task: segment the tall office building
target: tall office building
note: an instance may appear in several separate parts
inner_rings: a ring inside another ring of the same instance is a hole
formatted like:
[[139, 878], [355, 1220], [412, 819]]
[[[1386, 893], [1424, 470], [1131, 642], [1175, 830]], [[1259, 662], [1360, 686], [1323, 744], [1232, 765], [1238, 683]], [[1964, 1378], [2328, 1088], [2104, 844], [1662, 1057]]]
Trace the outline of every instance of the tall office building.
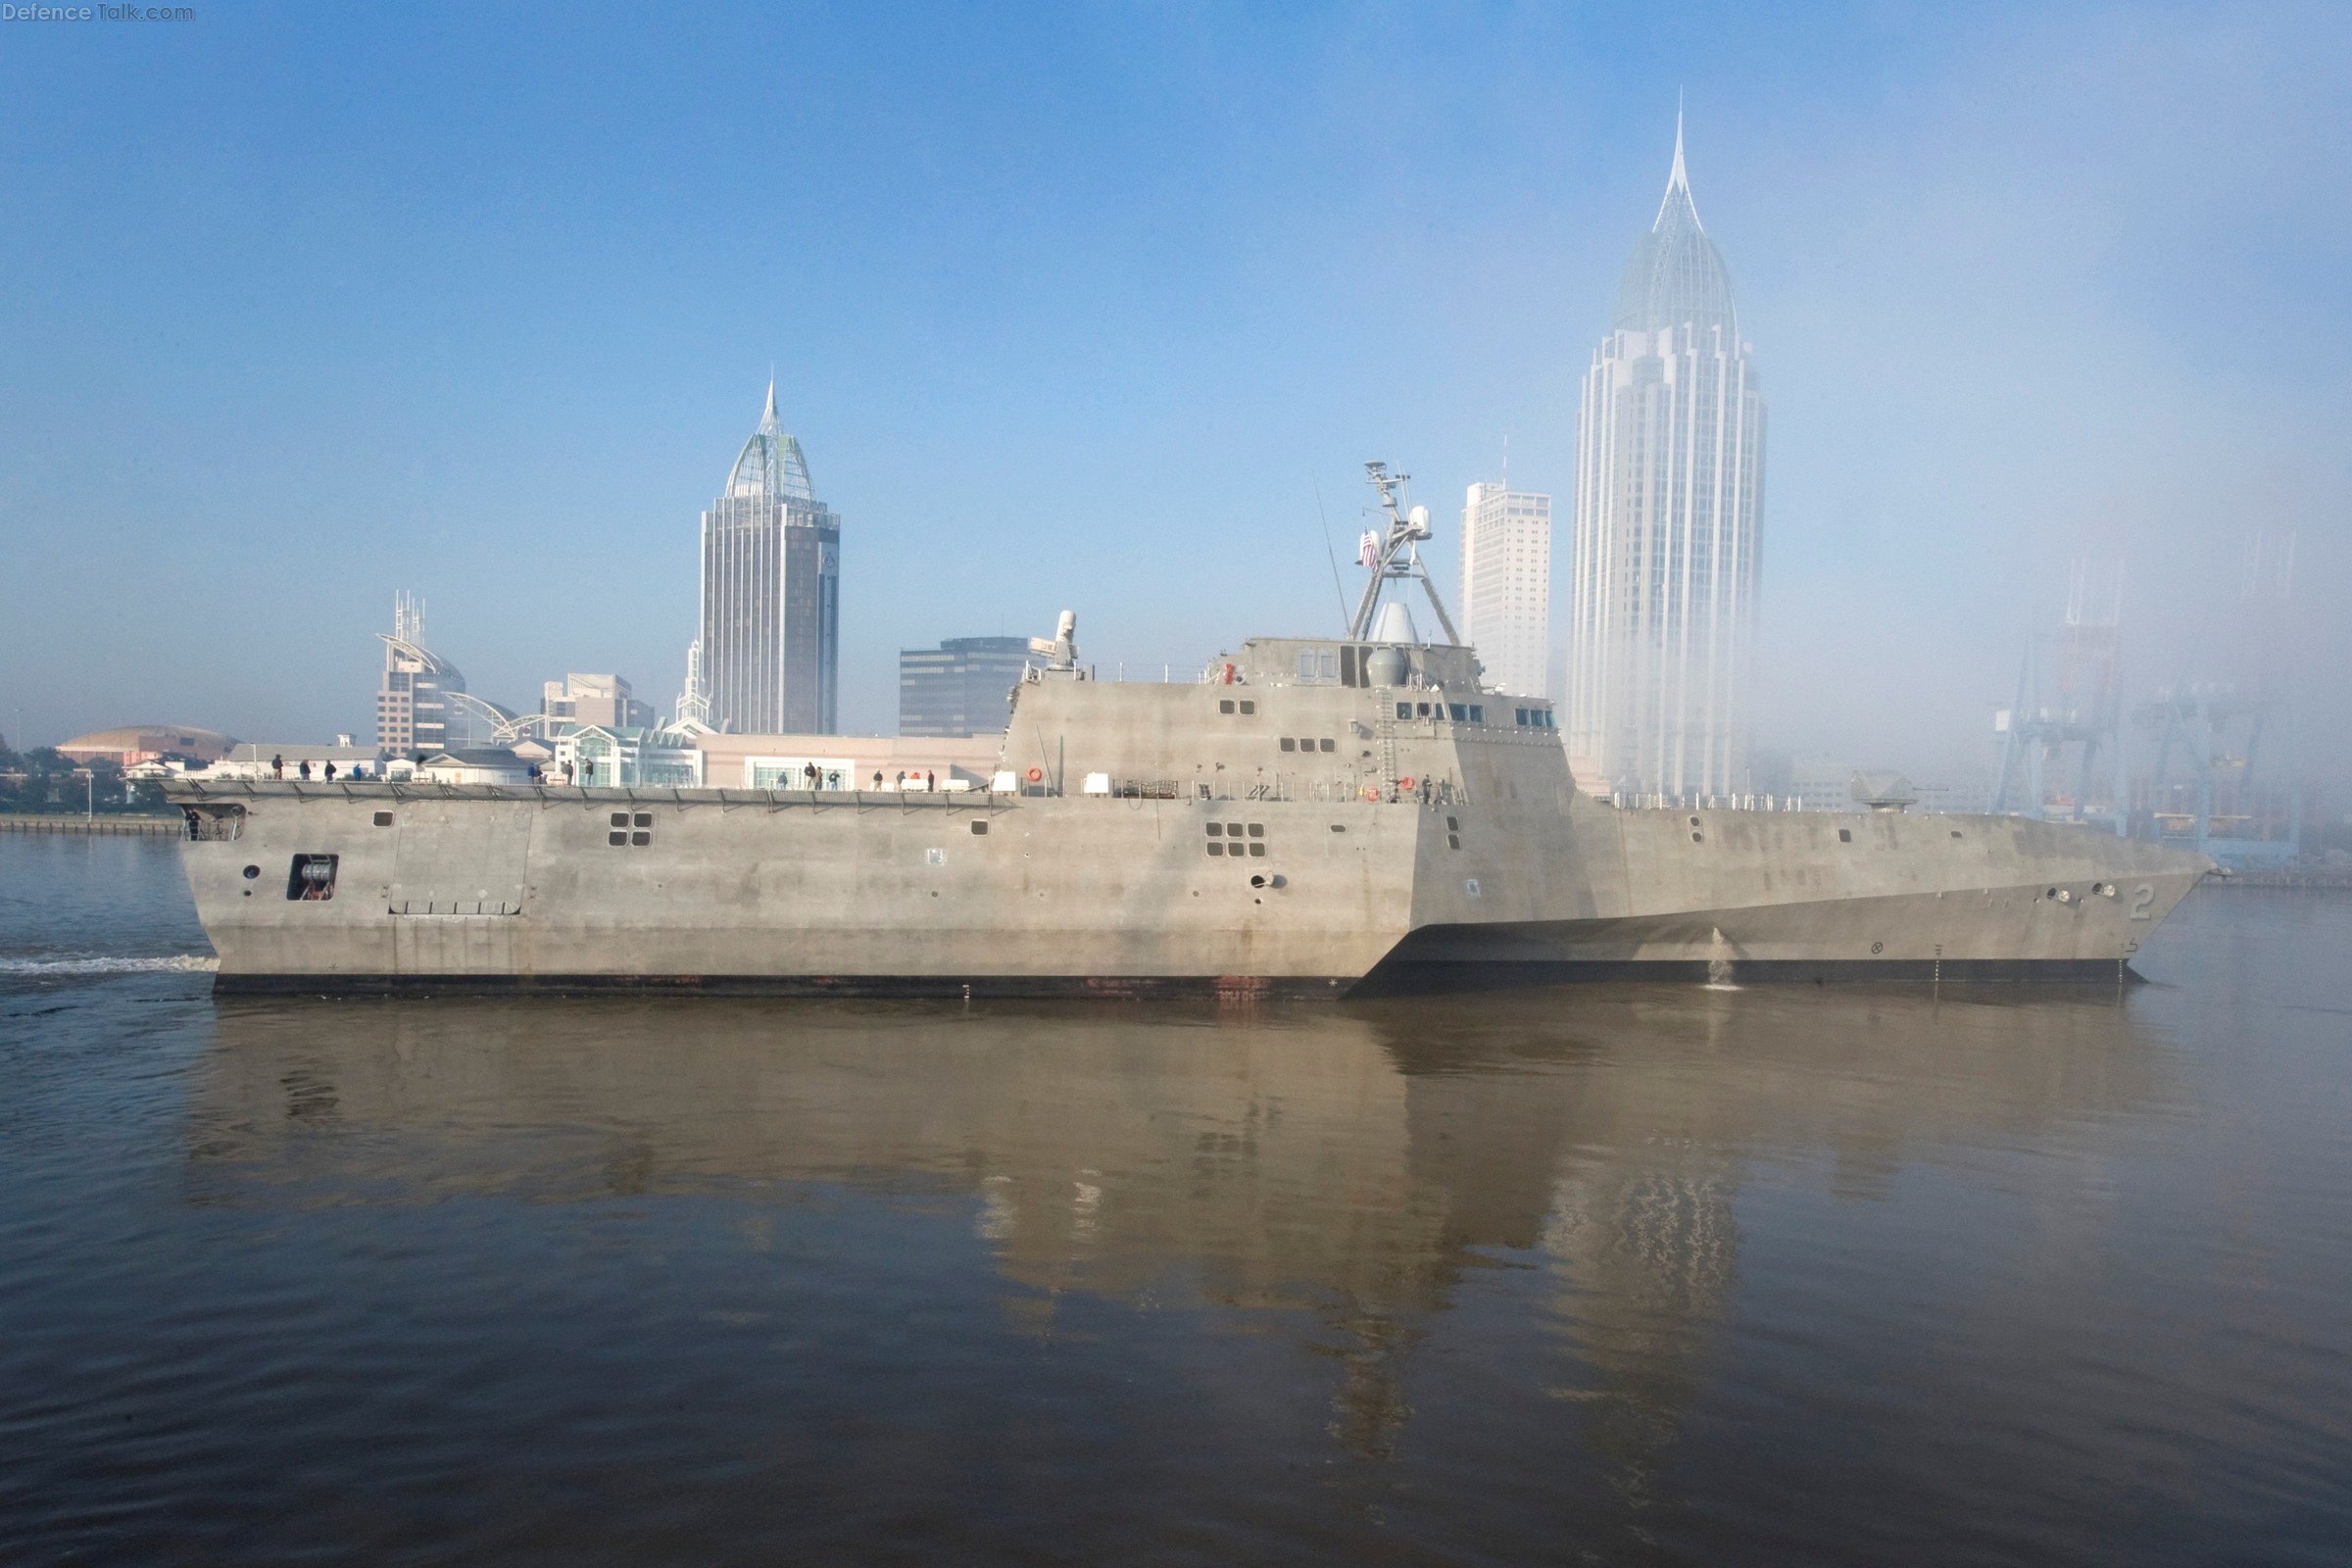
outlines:
[[722, 493], [702, 516], [700, 668], [710, 726], [739, 733], [833, 733], [837, 727], [839, 517], [814, 498], [804, 455], [796, 439], [780, 427], [771, 381], [761, 423], [740, 451]]
[[1550, 496], [1509, 490], [1501, 483], [1470, 484], [1463, 515], [1462, 633], [1482, 662], [1487, 685], [1518, 696], [1546, 696], [1550, 591]]
[[1578, 429], [1567, 703], [1569, 759], [1581, 786], [1595, 793], [1623, 790], [1692, 798], [1746, 790], [1748, 701], [1762, 497], [1765, 410], [1747, 344], [1740, 339], [1726, 265], [1700, 223], [1689, 189], [1679, 120], [1670, 181], [1652, 229], [1638, 241], [1623, 275], [1612, 323], [1584, 379]]
[[424, 647], [424, 602], [403, 593], [396, 595], [394, 632], [377, 634], [386, 644], [385, 663], [376, 700], [377, 744], [384, 752], [401, 756], [431, 753], [469, 744], [474, 731], [466, 709], [452, 697], [466, 692], [466, 680], [459, 668]]
[[1008, 695], [1021, 679], [1031, 654], [1027, 638], [999, 636], [945, 640], [936, 648], [902, 651], [899, 735], [914, 737], [964, 737], [1005, 730], [1008, 722]]

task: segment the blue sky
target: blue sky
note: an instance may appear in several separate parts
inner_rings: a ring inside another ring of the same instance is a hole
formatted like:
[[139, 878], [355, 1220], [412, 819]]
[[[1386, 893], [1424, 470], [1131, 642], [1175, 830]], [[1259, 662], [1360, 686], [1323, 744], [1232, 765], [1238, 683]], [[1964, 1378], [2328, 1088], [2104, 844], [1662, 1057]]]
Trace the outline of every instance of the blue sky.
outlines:
[[432, 639], [485, 695], [521, 705], [564, 669], [618, 669], [666, 710], [693, 631], [696, 520], [758, 415], [767, 374], [844, 528], [844, 724], [892, 726], [896, 649], [960, 634], [1042, 631], [1068, 605], [1096, 663], [1189, 667], [1252, 632], [1322, 628], [1337, 618], [1317, 505], [1345, 548], [1372, 456], [1405, 468], [1443, 525], [1509, 445], [1513, 482], [1567, 497], [1576, 392], [1629, 245], [1656, 210], [1682, 92], [1698, 212], [1727, 253], [1771, 407], [1759, 741], [1947, 775], [1973, 764], [2030, 626], [2054, 618], [2073, 554], [2119, 549], [2129, 571], [2128, 660], [2140, 684], [2237, 656], [2223, 581], [2249, 526], [2300, 531], [2298, 655], [2315, 714], [2343, 708], [2346, 604], [2352, 26], [2341, 8], [2049, 7], [309, 7], [204, 4], [182, 23], [0, 24], [0, 729], [37, 741], [144, 717], [289, 738], [366, 729], [393, 591], [426, 596]]

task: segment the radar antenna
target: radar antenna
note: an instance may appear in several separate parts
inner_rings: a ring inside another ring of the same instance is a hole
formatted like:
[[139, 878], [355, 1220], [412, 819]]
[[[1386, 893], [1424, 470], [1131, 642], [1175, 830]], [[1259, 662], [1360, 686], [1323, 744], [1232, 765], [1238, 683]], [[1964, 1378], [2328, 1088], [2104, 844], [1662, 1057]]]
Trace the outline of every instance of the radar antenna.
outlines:
[[1460, 640], [1416, 547], [1419, 541], [1433, 537], [1426, 507], [1413, 507], [1409, 513], [1400, 513], [1396, 497], [1397, 488], [1409, 481], [1409, 474], [1390, 473], [1384, 462], [1366, 462], [1368, 481], [1378, 493], [1387, 523], [1385, 534], [1368, 530], [1362, 537], [1359, 562], [1373, 571], [1348, 630], [1350, 641], [1367, 640], [1385, 582], [1417, 578], [1423, 585], [1448, 644], [1459, 646]]

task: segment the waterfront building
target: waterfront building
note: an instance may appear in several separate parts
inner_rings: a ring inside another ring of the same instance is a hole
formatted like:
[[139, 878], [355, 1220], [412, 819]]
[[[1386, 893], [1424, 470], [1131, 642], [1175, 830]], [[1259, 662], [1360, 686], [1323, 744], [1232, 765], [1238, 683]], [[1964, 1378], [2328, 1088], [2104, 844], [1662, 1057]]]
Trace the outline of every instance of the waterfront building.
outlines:
[[517, 786], [532, 783], [532, 762], [513, 751], [499, 748], [463, 748], [430, 753], [411, 766], [410, 776], [418, 781], [459, 785]]
[[1747, 790], [1749, 692], [1762, 503], [1765, 409], [1748, 343], [1741, 339], [1726, 264], [1699, 221], [1687, 180], [1680, 122], [1669, 182], [1653, 227], [1637, 242], [1624, 273], [1609, 332], [1595, 351], [1583, 383], [1578, 428], [1567, 693], [1569, 758], [1580, 786], [1592, 792], [1703, 798]]
[[973, 737], [863, 736], [706, 732], [692, 738], [703, 759], [703, 776], [709, 787], [795, 790], [808, 788], [808, 767], [814, 765], [821, 788], [864, 791], [936, 788], [942, 791], [984, 788], [999, 765], [1001, 735]]
[[1523, 696], [1547, 696], [1546, 666], [1549, 647], [1551, 497], [1544, 494], [1509, 491], [1504, 483], [1470, 484], [1463, 515], [1462, 634], [1481, 660], [1484, 683], [1495, 691]]
[[702, 755], [687, 733], [666, 729], [590, 724], [568, 728], [557, 736], [553, 744], [553, 766], [541, 765], [553, 778], [577, 784], [625, 787], [702, 787], [705, 777]]
[[761, 422], [740, 451], [721, 494], [702, 515], [699, 666], [709, 712], [693, 714], [722, 731], [829, 733], [837, 727], [839, 517], [815, 498], [804, 455], [796, 438], [781, 428], [771, 380]]
[[230, 780], [302, 777], [302, 763], [311, 763], [311, 778], [324, 779], [328, 765], [333, 764], [336, 778], [380, 778], [384, 776], [384, 754], [375, 747], [355, 745], [350, 735], [337, 735], [331, 745], [323, 741], [238, 741], [224, 756], [204, 769], [188, 774], [190, 778]]
[[79, 765], [102, 760], [126, 766], [172, 759], [190, 763], [208, 763], [226, 756], [238, 743], [224, 734], [191, 726], [148, 724], [94, 731], [64, 742], [56, 748], [60, 755]]
[[396, 595], [393, 633], [377, 633], [386, 646], [384, 666], [376, 700], [377, 745], [391, 755], [410, 756], [466, 744], [473, 730], [464, 704], [465, 676], [455, 665], [424, 647], [424, 601], [403, 593]]
[[900, 735], [922, 737], [966, 737], [1004, 732], [1008, 722], [1008, 694], [1021, 681], [1031, 654], [1027, 638], [995, 636], [944, 640], [936, 649], [903, 650], [900, 656]]
[[615, 674], [568, 672], [564, 680], [544, 682], [541, 711], [550, 725], [569, 723], [645, 728], [655, 725], [657, 716], [651, 706], [633, 698], [631, 683]]

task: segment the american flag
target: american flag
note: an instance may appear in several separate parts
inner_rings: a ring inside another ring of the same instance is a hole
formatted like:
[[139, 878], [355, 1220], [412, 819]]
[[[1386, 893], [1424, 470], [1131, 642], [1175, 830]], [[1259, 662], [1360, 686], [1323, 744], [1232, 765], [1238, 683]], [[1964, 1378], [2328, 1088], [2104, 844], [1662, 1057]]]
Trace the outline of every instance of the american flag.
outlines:
[[1367, 568], [1377, 566], [1379, 560], [1380, 537], [1376, 532], [1368, 530], [1361, 535], [1359, 543], [1359, 564]]

